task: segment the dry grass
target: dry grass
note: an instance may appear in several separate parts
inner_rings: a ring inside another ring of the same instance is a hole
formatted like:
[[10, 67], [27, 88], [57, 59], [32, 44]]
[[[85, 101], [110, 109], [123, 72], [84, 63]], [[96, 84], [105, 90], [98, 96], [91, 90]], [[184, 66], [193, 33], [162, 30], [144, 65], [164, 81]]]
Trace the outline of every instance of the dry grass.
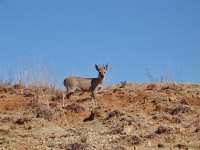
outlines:
[[70, 100], [66, 100], [66, 108], [61, 108], [62, 91], [51, 86], [47, 85], [32, 85], [28, 86], [10, 85], [0, 85], [0, 149], [91, 149], [167, 149], [196, 149], [200, 148], [199, 140], [200, 134], [200, 97], [198, 93], [200, 93], [200, 85], [169, 84], [134, 84], [126, 83], [126, 85], [115, 85], [104, 90], [97, 94], [97, 101], [98, 107], [96, 108], [95, 119], [92, 121], [83, 122], [90, 114], [89, 107], [91, 103], [89, 93], [75, 93]]

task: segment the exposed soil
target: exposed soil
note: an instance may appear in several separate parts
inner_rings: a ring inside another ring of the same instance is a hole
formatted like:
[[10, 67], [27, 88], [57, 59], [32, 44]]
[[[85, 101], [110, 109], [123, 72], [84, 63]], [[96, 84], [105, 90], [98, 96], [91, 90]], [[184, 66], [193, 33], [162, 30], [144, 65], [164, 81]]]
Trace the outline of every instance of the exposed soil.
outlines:
[[184, 84], [131, 84], [125, 83], [110, 87], [98, 92], [97, 97], [97, 105], [95, 111], [91, 115], [91, 102], [89, 93], [75, 93], [70, 100], [66, 99], [65, 103], [65, 107], [62, 107], [62, 95], [61, 91], [50, 89], [41, 88], [42, 92], [38, 92], [30, 87], [1, 85], [0, 88], [0, 149], [5, 150], [80, 150], [154, 150], [158, 149], [167, 150], [177, 150], [181, 149], [186, 150], [196, 150], [200, 149], [200, 85]]

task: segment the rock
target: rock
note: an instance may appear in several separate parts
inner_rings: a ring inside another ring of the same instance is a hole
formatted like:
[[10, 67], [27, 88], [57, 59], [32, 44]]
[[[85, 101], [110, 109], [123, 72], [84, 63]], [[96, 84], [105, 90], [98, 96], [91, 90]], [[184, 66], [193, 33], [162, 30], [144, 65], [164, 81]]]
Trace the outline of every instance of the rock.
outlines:
[[5, 139], [7, 138], [1, 137], [0, 138], [0, 145], [2, 145], [6, 143], [7, 143], [9, 142]]
[[181, 149], [187, 149], [187, 146], [183, 144], [178, 144], [173, 147], [175, 147]]
[[3, 99], [7, 97], [6, 95], [0, 95], [0, 99]]
[[200, 132], [200, 127], [196, 128], [195, 130], [196, 134], [198, 132]]
[[174, 108], [167, 108], [166, 111], [167, 112], [172, 115], [177, 115], [183, 113], [189, 112], [191, 110], [190, 107], [183, 105], [178, 105]]
[[172, 130], [172, 128], [163, 126], [159, 126], [157, 130], [154, 132], [157, 134], [169, 134]]
[[158, 144], [158, 148], [164, 148], [164, 145], [160, 143]]
[[0, 127], [0, 135], [7, 135], [10, 131], [9, 127], [5, 126], [1, 126], [3, 127]]
[[27, 118], [25, 117], [23, 118], [19, 118], [14, 121], [15, 124], [22, 125], [31, 120], [29, 119], [31, 118]]
[[0, 117], [0, 122], [5, 123], [12, 122], [14, 120], [10, 117], [6, 116], [1, 118]]
[[149, 84], [148, 86], [147, 84], [146, 90], [153, 90], [157, 89], [157, 85], [155, 84]]
[[29, 90], [24, 90], [24, 94], [23, 92], [24, 96], [25, 97], [34, 97], [34, 94]]
[[131, 136], [131, 139], [130, 137], [129, 142], [133, 145], [137, 145], [141, 143], [141, 138], [137, 136]]
[[156, 137], [156, 134], [154, 133], [150, 133], [146, 135], [143, 137], [147, 139], [152, 139]]

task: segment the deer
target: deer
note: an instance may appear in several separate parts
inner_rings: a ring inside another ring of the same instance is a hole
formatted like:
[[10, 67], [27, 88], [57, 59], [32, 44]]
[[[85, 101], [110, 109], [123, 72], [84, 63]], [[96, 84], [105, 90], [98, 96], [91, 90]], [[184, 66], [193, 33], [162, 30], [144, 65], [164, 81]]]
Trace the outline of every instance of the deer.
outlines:
[[98, 73], [98, 77], [94, 78], [88, 78], [73, 76], [66, 78], [65, 78], [63, 83], [65, 88], [66, 88], [66, 93], [64, 93], [63, 100], [63, 106], [64, 108], [65, 97], [67, 97], [67, 99], [70, 99], [70, 97], [74, 92], [78, 91], [89, 92], [91, 93], [91, 97], [93, 104], [96, 104], [96, 92], [98, 88], [102, 83], [108, 70], [108, 65], [103, 65], [101, 68], [99, 65], [95, 64], [95, 68]]

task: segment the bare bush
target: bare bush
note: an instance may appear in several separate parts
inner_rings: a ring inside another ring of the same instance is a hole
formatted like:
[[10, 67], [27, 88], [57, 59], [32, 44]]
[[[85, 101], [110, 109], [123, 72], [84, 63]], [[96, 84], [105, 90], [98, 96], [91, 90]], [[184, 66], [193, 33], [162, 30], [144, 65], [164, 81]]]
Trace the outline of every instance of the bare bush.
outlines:
[[119, 117], [123, 115], [124, 114], [119, 111], [120, 110], [115, 110], [110, 112], [109, 112], [107, 117], [106, 120], [107, 120], [114, 117]]
[[120, 84], [120, 88], [124, 88], [127, 84], [127, 81], [121, 81]]
[[166, 108], [166, 110], [165, 111], [172, 115], [177, 115], [182, 113], [189, 112], [191, 110], [190, 107], [183, 105], [178, 105], [173, 108]]
[[152, 83], [153, 84], [149, 84], [146, 86], [146, 90], [153, 90], [157, 89], [157, 85]]
[[84, 107], [83, 107], [78, 104], [75, 103], [68, 105], [63, 108], [71, 112], [75, 113], [79, 113], [85, 111]]
[[173, 128], [163, 126], [159, 126], [155, 132], [157, 134], [167, 134], [171, 133], [172, 129]]

